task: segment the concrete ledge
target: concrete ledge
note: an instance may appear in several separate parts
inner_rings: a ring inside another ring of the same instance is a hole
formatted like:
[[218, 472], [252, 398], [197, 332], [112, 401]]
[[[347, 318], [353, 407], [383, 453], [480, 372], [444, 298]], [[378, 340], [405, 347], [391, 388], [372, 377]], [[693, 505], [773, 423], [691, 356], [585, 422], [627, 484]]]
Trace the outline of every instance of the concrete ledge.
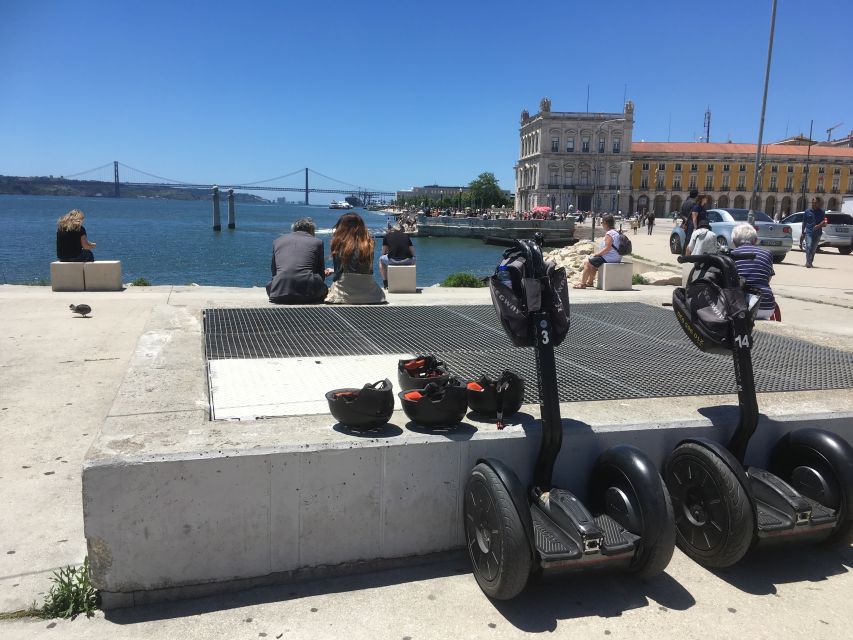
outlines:
[[[498, 457], [514, 468], [524, 483], [530, 480], [539, 442], [538, 406], [525, 406], [506, 431], [469, 417], [452, 432], [424, 433], [411, 428], [400, 411], [384, 429], [361, 436], [336, 427], [328, 415], [227, 422], [209, 420], [199, 317], [182, 307], [157, 306], [138, 345], [113, 406], [83, 465], [84, 527], [95, 586], [106, 593], [105, 606], [123, 606], [293, 579], [319, 571], [330, 573], [371, 568], [401, 559], [458, 549], [463, 544], [462, 493], [470, 468], [482, 457]], [[703, 435], [725, 441], [737, 417], [736, 399], [732, 395], [563, 404], [564, 445], [556, 466], [556, 482], [583, 495], [589, 472], [600, 450], [620, 442], [636, 444], [658, 464], [684, 436]], [[853, 440], [852, 392], [842, 391], [761, 395], [759, 405], [766, 411], [748, 454], [749, 463], [762, 464], [772, 444], [786, 431], [803, 426], [822, 426]]]
[[120, 291], [122, 288], [122, 274], [120, 261], [97, 261], [93, 262], [83, 263], [85, 279], [85, 289], [88, 291]]
[[50, 264], [51, 281], [52, 291], [85, 291], [84, 267], [84, 263], [78, 262], [65, 262], [55, 261]]

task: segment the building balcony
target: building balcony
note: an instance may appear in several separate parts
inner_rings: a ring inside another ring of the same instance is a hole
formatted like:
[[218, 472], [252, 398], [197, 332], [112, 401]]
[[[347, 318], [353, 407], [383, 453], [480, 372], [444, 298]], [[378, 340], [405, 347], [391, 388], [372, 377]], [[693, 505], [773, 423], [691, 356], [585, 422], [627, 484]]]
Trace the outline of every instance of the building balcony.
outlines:
[[771, 187], [766, 190], [769, 192], [778, 192], [778, 188], [774, 187]]
[[830, 193], [837, 194], [839, 193], [839, 189], [837, 188], [831, 188], [830, 191]]
[[558, 190], [561, 189], [562, 185], [554, 183], [549, 183], [547, 186], [548, 189]]
[[817, 193], [825, 193], [825, 189], [823, 188], [819, 188], [814, 191]]
[[791, 187], [787, 187], [783, 190], [788, 193], [789, 193], [793, 192], [793, 188]]

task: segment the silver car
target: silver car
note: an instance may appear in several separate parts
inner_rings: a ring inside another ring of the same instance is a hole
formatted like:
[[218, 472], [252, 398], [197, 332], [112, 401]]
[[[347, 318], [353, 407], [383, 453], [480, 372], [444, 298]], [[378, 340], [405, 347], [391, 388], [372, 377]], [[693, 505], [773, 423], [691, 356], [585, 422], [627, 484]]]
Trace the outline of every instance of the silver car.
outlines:
[[[830, 211], [826, 212], [827, 224], [823, 229], [819, 247], [835, 247], [843, 255], [849, 255], [853, 249], [853, 216], [847, 214]], [[803, 251], [803, 244], [802, 227], [804, 212], [797, 212], [785, 218], [782, 222], [792, 227], [793, 242]]]
[[[754, 211], [754, 226], [758, 235], [757, 245], [771, 252], [774, 262], [781, 263], [792, 247], [792, 227], [784, 222], [776, 223], [766, 213], [759, 211]], [[708, 210], [707, 214], [711, 229], [717, 236], [717, 241], [720, 247], [732, 247], [731, 230], [738, 225], [748, 221], [748, 209], [718, 208]], [[672, 231], [669, 241], [671, 252], [675, 254], [683, 253], [685, 234], [678, 224]]]

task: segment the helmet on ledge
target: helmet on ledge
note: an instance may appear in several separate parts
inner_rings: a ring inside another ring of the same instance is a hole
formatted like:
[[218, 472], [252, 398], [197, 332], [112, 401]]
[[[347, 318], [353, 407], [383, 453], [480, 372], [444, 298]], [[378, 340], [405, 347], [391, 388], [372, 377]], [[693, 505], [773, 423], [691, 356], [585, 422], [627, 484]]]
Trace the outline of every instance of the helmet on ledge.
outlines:
[[358, 430], [375, 428], [386, 424], [392, 415], [394, 408], [393, 388], [390, 380], [386, 379], [372, 384], [365, 384], [363, 388], [343, 388], [330, 391], [325, 394], [331, 414], [342, 425]]
[[523, 404], [524, 388], [524, 380], [510, 370], [505, 370], [497, 380], [485, 375], [467, 384], [467, 399], [468, 405], [471, 410], [488, 417], [507, 416], [515, 414]]
[[450, 376], [447, 366], [433, 355], [421, 356], [411, 359], [398, 361], [398, 379], [401, 390], [423, 389], [428, 383], [435, 383], [442, 384], [447, 382]]
[[415, 424], [428, 428], [439, 427], [452, 427], [461, 421], [467, 411], [467, 401], [466, 388], [458, 378], [450, 377], [442, 383], [430, 382], [424, 388], [401, 391], [398, 395], [405, 413]]

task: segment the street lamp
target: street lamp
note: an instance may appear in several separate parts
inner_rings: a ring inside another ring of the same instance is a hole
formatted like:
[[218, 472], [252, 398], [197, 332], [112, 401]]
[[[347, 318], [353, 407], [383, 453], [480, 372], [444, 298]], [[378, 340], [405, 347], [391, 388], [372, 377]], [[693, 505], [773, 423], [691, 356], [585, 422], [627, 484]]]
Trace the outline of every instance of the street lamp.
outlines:
[[460, 211], [461, 213], [462, 207], [462, 190], [461, 187], [458, 191], [458, 211]]
[[773, 0], [772, 3], [771, 20], [767, 58], [765, 76], [764, 89], [756, 154], [753, 182], [753, 190], [749, 205], [748, 218], [748, 224], [754, 224], [754, 213], [753, 208], [759, 186], [759, 167], [766, 105], [769, 81], [775, 24], [777, 1]]

